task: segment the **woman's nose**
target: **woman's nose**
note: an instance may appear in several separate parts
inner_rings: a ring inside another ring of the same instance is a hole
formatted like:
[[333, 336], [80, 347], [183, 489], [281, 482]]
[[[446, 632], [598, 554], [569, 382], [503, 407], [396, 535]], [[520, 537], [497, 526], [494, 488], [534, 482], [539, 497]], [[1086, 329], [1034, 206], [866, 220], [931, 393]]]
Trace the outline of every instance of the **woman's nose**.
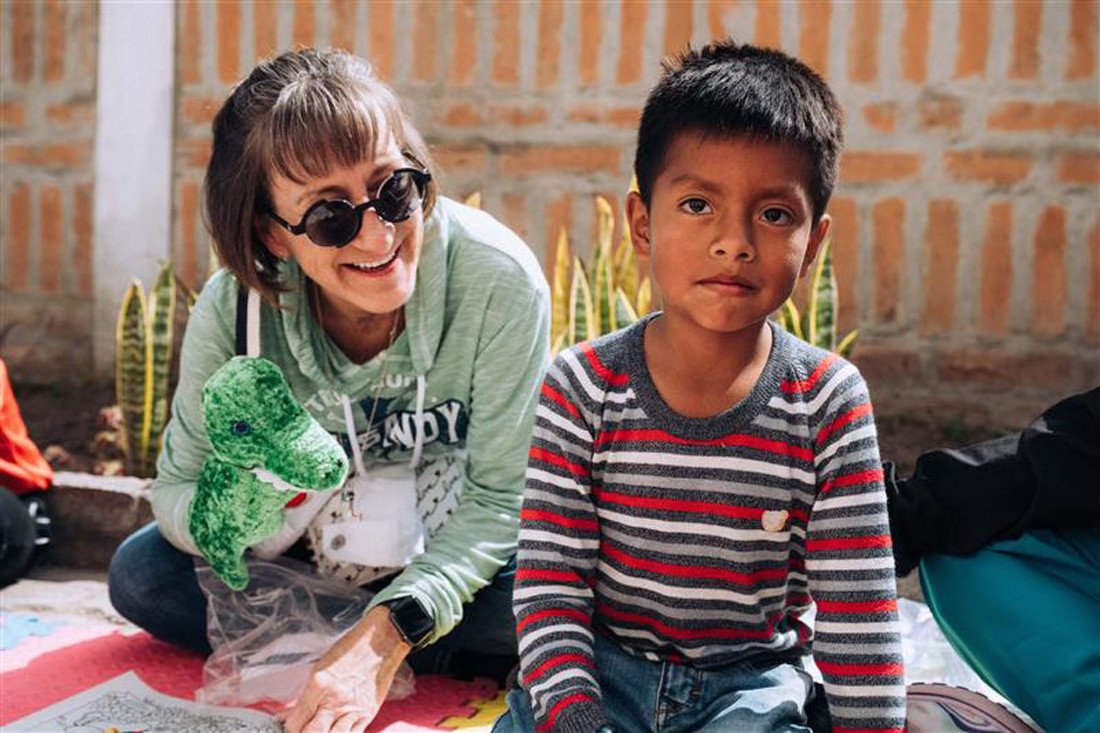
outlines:
[[364, 211], [359, 231], [350, 244], [365, 252], [378, 253], [386, 253], [391, 251], [396, 230], [395, 225], [382, 219], [373, 208]]

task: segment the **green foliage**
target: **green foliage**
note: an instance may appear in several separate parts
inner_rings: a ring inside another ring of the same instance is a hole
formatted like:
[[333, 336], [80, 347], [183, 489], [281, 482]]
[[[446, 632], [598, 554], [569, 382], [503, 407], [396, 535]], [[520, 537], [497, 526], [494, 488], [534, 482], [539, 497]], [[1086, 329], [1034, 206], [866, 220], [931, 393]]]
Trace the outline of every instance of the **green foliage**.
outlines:
[[577, 256], [573, 255], [564, 228], [559, 237], [554, 267], [550, 278], [552, 302], [551, 342], [555, 352], [586, 340], [593, 339], [628, 325], [650, 311], [651, 291], [649, 279], [641, 277], [630, 239], [627, 220], [623, 218], [619, 243], [614, 243], [614, 216], [610, 205], [603, 197], [597, 197], [597, 238], [590, 263], [586, 266]]
[[832, 261], [831, 237], [821, 247], [809, 284], [809, 296], [805, 313], [800, 314], [792, 299], [788, 299], [776, 314], [775, 319], [785, 330], [815, 346], [834, 352], [844, 357], [849, 357], [859, 331], [852, 331], [838, 341], [836, 318], [839, 297]]
[[124, 296], [116, 332], [116, 394], [122, 417], [121, 445], [125, 454], [129, 474], [141, 477], [154, 477], [156, 459], [160, 449], [163, 430], [167, 423], [182, 330], [190, 304], [194, 302], [194, 295], [176, 276], [169, 262], [161, 267], [147, 298], [139, 281], [133, 281]]

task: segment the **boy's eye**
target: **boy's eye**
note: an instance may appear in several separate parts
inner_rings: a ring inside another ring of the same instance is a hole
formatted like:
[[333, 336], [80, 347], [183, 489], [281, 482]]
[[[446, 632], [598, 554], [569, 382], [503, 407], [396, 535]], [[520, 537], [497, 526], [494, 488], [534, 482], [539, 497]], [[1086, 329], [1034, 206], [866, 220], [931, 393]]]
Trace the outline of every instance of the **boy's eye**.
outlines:
[[790, 213], [783, 209], [773, 207], [765, 210], [762, 214], [762, 219], [769, 224], [778, 225], [785, 225], [793, 222], [793, 217]]
[[708, 202], [700, 198], [694, 197], [685, 200], [680, 203], [680, 209], [688, 213], [698, 215], [706, 214], [711, 212], [711, 208]]

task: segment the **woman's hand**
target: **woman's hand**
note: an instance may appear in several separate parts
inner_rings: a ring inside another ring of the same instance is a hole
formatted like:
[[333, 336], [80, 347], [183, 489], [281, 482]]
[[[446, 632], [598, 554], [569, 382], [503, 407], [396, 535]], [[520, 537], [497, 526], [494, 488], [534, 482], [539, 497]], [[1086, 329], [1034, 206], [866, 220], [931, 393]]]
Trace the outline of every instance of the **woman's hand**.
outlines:
[[403, 640], [390, 618], [390, 609], [385, 606], [377, 606], [367, 613], [359, 623], [343, 637], [316, 662], [306, 686], [284, 721], [285, 733], [363, 732], [373, 719], [384, 701], [399, 667], [411, 650], [411, 646]]

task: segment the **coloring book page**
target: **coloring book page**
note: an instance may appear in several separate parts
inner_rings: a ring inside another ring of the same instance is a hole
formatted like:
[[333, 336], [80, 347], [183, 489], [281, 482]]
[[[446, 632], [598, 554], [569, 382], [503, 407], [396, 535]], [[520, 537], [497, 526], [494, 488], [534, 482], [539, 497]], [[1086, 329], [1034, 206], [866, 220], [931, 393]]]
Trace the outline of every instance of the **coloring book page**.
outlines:
[[32, 731], [36, 733], [99, 733], [112, 728], [121, 731], [140, 731], [144, 733], [279, 733], [283, 729], [273, 716], [249, 709], [211, 706], [165, 695], [150, 688], [133, 672], [128, 672], [3, 727], [6, 731]]

